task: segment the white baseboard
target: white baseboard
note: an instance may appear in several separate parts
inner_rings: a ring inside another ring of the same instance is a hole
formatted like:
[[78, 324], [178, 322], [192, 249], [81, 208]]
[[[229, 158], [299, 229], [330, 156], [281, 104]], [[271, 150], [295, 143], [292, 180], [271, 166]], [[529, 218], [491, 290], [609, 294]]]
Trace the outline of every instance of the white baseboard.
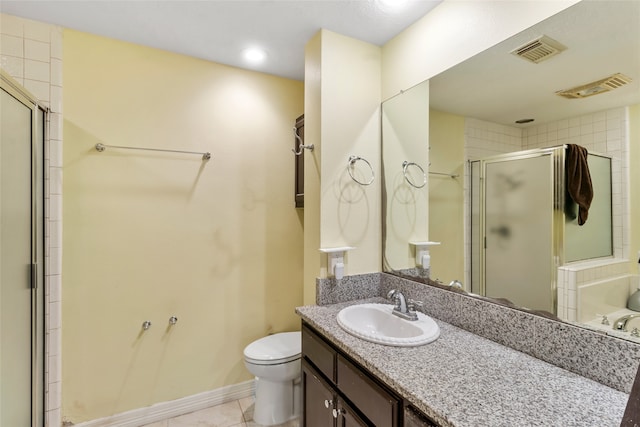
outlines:
[[107, 417], [77, 424], [73, 427], [137, 427], [170, 418], [182, 415], [231, 401], [249, 397], [254, 394], [255, 386], [254, 380], [236, 384], [170, 401], [158, 403], [153, 405], [117, 414]]

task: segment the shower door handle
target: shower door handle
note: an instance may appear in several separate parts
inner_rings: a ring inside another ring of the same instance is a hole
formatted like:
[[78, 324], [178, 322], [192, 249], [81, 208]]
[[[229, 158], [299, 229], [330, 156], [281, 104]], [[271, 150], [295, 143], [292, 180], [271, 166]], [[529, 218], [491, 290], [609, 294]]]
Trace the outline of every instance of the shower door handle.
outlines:
[[31, 289], [37, 289], [38, 282], [37, 279], [37, 263], [31, 263], [30, 266], [30, 285]]

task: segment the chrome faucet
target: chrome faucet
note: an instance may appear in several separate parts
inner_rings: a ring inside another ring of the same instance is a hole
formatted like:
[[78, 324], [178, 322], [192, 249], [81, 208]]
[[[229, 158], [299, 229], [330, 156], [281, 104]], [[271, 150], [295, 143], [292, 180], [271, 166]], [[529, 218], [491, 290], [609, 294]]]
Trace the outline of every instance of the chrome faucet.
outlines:
[[407, 300], [403, 294], [399, 291], [394, 289], [388, 292], [387, 298], [393, 300], [395, 304], [392, 314], [407, 320], [414, 321], [418, 320], [417, 314], [415, 310], [415, 306], [422, 306], [423, 303], [419, 301], [415, 301], [411, 299]]
[[640, 317], [640, 314], [630, 314], [623, 316], [618, 319], [614, 322], [613, 329], [616, 330], [620, 330], [624, 332], [627, 332], [627, 323], [632, 319], [638, 317]]
[[452, 288], [454, 288], [463, 289], [463, 285], [459, 280], [455, 279], [456, 280], [451, 281], [448, 286]]

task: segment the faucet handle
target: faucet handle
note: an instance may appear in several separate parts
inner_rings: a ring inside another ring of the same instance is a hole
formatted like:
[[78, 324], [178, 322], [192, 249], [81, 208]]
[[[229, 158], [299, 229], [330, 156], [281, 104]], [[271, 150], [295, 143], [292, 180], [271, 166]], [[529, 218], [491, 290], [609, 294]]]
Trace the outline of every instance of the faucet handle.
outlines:
[[462, 284], [459, 280], [455, 279], [454, 280], [450, 282], [448, 286], [451, 288], [454, 288], [463, 289], [463, 285]]
[[636, 337], [640, 337], [640, 330], [639, 332], [638, 328], [633, 328], [632, 333], [631, 331], [631, 336]]
[[408, 309], [410, 312], [414, 312], [416, 311], [416, 307], [421, 308], [424, 306], [424, 303], [421, 301], [410, 299], [407, 300]]

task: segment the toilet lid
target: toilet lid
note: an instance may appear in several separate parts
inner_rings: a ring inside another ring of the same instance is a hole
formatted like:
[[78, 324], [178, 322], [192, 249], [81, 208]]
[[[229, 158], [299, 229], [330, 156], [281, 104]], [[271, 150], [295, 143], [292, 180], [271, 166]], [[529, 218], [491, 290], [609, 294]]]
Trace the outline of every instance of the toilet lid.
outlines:
[[262, 364], [275, 364], [284, 363], [299, 358], [301, 351], [301, 332], [284, 332], [264, 337], [253, 342], [244, 348], [244, 354], [245, 358], [249, 363]]

